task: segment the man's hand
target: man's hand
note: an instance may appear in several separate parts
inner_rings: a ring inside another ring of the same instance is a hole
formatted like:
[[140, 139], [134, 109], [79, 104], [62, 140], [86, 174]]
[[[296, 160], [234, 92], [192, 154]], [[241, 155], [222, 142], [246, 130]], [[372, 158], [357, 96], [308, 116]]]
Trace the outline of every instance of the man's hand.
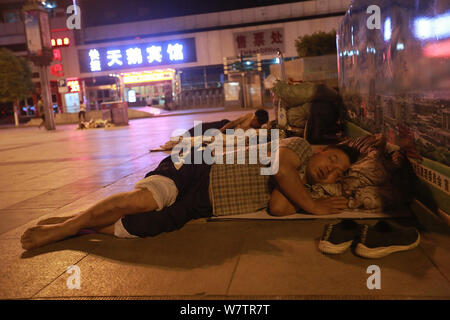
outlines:
[[314, 201], [314, 205], [311, 211], [312, 214], [319, 215], [337, 214], [342, 212], [342, 210], [348, 208], [347, 204], [348, 200], [344, 197], [331, 197], [329, 198], [322, 199], [316, 200]]

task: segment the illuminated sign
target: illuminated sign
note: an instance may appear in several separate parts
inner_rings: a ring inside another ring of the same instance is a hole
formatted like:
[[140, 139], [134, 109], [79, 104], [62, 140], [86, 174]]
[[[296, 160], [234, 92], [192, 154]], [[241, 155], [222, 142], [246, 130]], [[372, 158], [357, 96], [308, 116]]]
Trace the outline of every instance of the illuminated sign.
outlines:
[[56, 61], [57, 63], [50, 66], [50, 73], [55, 76], [60, 77], [64, 76], [63, 67], [61, 63], [62, 59], [62, 57], [60, 49], [53, 49], [53, 61]]
[[175, 70], [171, 69], [167, 69], [165, 70], [157, 70], [145, 72], [133, 73], [127, 73], [123, 74], [123, 78], [124, 84], [130, 84], [150, 82], [163, 81], [173, 80], [175, 74]]
[[93, 71], [101, 71], [100, 56], [99, 50], [93, 49], [89, 51], [90, 63], [90, 70]]
[[174, 40], [159, 42], [137, 44], [135, 45], [125, 45], [113, 47], [102, 47], [87, 49], [83, 49], [79, 50], [80, 67], [81, 72], [96, 72], [130, 68], [131, 67], [143, 67], [184, 63], [193, 62], [197, 61], [196, 55], [195, 38], [185, 38], [187, 39]]
[[68, 46], [70, 43], [70, 41], [68, 37], [64, 37], [64, 38], [51, 39], [51, 45], [52, 47], [57, 46]]
[[78, 92], [80, 92], [80, 85], [78, 80], [69, 80], [68, 82], [67, 80], [67, 85], [69, 88], [69, 92], [73, 93]]

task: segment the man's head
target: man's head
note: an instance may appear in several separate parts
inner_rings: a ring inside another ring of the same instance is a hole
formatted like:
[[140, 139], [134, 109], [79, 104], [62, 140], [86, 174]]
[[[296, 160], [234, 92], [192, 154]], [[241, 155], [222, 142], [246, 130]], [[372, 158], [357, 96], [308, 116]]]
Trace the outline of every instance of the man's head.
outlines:
[[266, 110], [262, 109], [259, 109], [255, 111], [254, 116], [251, 122], [250, 126], [255, 129], [258, 129], [262, 127], [262, 125], [266, 124], [268, 122], [269, 118], [268, 112]]
[[347, 146], [328, 146], [320, 152], [313, 155], [310, 159], [306, 169], [306, 176], [310, 184], [318, 183], [334, 183], [349, 169], [351, 164], [357, 161], [359, 154], [356, 150]]

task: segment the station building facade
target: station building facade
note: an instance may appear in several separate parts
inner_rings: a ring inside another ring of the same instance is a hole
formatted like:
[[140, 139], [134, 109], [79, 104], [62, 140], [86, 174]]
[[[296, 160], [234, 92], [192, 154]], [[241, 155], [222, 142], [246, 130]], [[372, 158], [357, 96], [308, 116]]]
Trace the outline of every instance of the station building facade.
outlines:
[[[337, 30], [351, 0], [318, 0], [244, 9], [126, 23], [83, 27], [83, 7], [81, 7], [81, 30], [69, 30], [66, 26], [67, 15], [63, 12], [51, 19], [51, 31], [54, 59], [49, 69], [54, 103], [58, 104], [62, 112], [78, 112], [80, 101], [85, 99], [89, 109], [100, 109], [103, 103], [123, 99], [127, 101], [129, 106], [156, 105], [164, 104], [165, 97], [178, 95], [183, 92], [207, 89], [218, 94], [227, 78], [224, 72], [224, 58], [260, 54], [262, 79], [268, 75], [270, 64], [280, 63], [275, 52], [278, 48], [287, 60], [297, 57], [295, 41], [298, 37], [320, 31]], [[2, 24], [7, 28], [0, 28], [0, 46], [15, 47], [25, 43], [23, 28], [20, 22]], [[26, 55], [26, 46], [21, 50], [15, 50], [18, 55]]]

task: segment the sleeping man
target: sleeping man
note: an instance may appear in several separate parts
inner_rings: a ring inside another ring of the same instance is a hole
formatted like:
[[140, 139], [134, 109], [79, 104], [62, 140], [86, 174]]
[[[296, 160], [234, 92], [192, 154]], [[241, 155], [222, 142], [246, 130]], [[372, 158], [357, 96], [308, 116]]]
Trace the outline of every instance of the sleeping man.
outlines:
[[76, 235], [83, 229], [92, 229], [98, 232], [122, 238], [130, 238], [151, 236], [179, 229], [190, 220], [215, 215], [231, 215], [248, 213], [267, 208], [272, 215], [287, 215], [296, 213], [299, 209], [315, 215], [336, 214], [347, 207], [347, 199], [343, 197], [335, 197], [313, 200], [304, 184], [323, 183], [334, 183], [346, 172], [357, 157], [351, 148], [331, 146], [314, 155], [308, 142], [298, 137], [279, 140], [279, 147], [277, 151], [278, 171], [272, 175], [261, 175], [261, 164], [187, 164], [175, 165], [170, 156], [161, 161], [158, 167], [147, 174], [145, 178], [137, 183], [133, 191], [115, 194], [93, 205], [89, 209], [74, 216], [50, 218], [39, 222], [38, 225], [25, 231], [21, 238], [22, 248], [29, 250]]
[[[248, 113], [232, 121], [225, 119], [218, 121], [211, 122], [201, 123], [188, 130], [185, 134], [188, 134], [189, 137], [196, 137], [207, 134], [207, 130], [215, 129], [219, 130], [221, 133], [226, 134], [227, 130], [232, 129], [234, 130], [241, 129], [245, 131], [251, 129], [260, 129], [264, 125], [268, 123], [269, 119], [269, 115], [267, 111], [263, 109], [258, 109], [253, 113]], [[172, 137], [170, 141], [160, 146], [162, 150], [170, 150], [183, 138], [181, 137]]]

